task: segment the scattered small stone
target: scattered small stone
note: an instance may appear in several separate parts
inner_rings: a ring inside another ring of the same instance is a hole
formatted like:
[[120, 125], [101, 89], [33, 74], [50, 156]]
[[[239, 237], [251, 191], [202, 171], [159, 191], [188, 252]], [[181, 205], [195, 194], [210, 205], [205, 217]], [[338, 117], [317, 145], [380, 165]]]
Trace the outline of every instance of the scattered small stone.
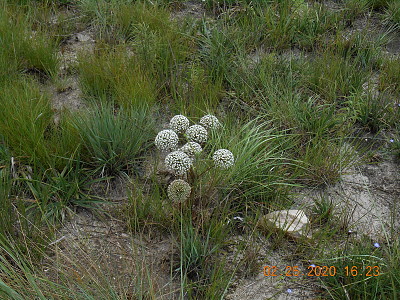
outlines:
[[273, 228], [278, 229], [283, 231], [290, 236], [294, 238], [298, 238], [303, 237], [311, 238], [311, 234], [309, 232], [309, 226], [310, 224], [308, 219], [303, 210], [282, 210], [280, 211], [275, 211], [261, 217], [260, 221], [259, 223], [261, 227], [268, 228]]

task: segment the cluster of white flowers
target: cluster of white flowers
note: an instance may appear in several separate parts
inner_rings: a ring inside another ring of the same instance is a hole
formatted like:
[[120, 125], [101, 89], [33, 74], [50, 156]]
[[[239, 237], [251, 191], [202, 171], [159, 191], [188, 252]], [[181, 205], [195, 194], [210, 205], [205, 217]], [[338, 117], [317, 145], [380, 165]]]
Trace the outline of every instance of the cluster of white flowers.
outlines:
[[172, 130], [161, 130], [157, 135], [155, 140], [155, 144], [158, 149], [165, 151], [173, 150], [177, 147], [179, 139], [177, 134]]
[[189, 198], [191, 192], [191, 188], [189, 184], [185, 181], [180, 179], [177, 179], [170, 183], [170, 184], [167, 189], [168, 196], [171, 201], [178, 202], [182, 202]]
[[192, 160], [190, 159], [188, 155], [181, 151], [174, 151], [167, 155], [165, 159], [165, 164], [168, 169], [172, 171], [177, 175], [184, 175], [190, 168], [192, 164]]
[[207, 140], [208, 135], [207, 131], [203, 126], [199, 125], [191, 125], [186, 131], [186, 135], [189, 140], [189, 141], [196, 142], [200, 144], [205, 143]]
[[174, 131], [179, 134], [185, 132], [189, 126], [190, 125], [189, 121], [185, 116], [181, 115], [175, 115], [170, 121], [170, 128]]
[[215, 151], [212, 158], [213, 158], [214, 164], [218, 167], [222, 169], [226, 169], [231, 167], [234, 163], [234, 157], [232, 153], [229, 150], [225, 149], [220, 149], [216, 151]]
[[195, 142], [189, 142], [187, 143], [178, 150], [181, 151], [185, 153], [190, 157], [192, 157], [202, 152], [202, 148], [201, 145]]
[[200, 123], [204, 128], [209, 129], [218, 129], [220, 126], [221, 128], [221, 123], [219, 121], [215, 116], [211, 115], [205, 115], [200, 119]]
[[[155, 144], [157, 148], [163, 151], [172, 151], [165, 158], [165, 166], [176, 175], [181, 176], [186, 174], [192, 166], [195, 156], [203, 151], [201, 144], [206, 143], [208, 136], [207, 130], [219, 129], [222, 126], [218, 119], [212, 115], [203, 116], [200, 120], [200, 125], [194, 125], [190, 126], [189, 120], [184, 115], [175, 115], [170, 121], [169, 125], [171, 129], [162, 130], [157, 135], [155, 139]], [[191, 190], [190, 184], [181, 179], [175, 179], [167, 188], [168, 197], [173, 201], [178, 202], [183, 202], [190, 196]], [[234, 163], [234, 156], [228, 149], [219, 149], [213, 154], [212, 158], [216, 167], [223, 169], [231, 167]], [[178, 134], [182, 134], [185, 133], [188, 142], [177, 151], [179, 140]]]

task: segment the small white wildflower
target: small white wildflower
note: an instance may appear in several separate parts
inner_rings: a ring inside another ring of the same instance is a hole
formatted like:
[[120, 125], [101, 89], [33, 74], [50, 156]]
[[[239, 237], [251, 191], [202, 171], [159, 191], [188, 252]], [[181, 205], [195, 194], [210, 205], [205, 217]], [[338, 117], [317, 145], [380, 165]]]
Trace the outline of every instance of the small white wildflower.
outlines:
[[211, 115], [204, 115], [200, 120], [200, 124], [207, 129], [216, 129], [220, 127], [221, 127], [221, 123], [219, 121], [215, 116]]
[[202, 150], [202, 149], [201, 145], [195, 142], [188, 142], [179, 149], [179, 151], [181, 151], [185, 153], [190, 157], [192, 157], [196, 154], [200, 153]]
[[181, 133], [185, 132], [189, 126], [190, 122], [189, 121], [185, 116], [181, 115], [175, 115], [170, 121], [170, 125], [171, 129], [178, 133], [178, 134]]
[[177, 147], [179, 139], [178, 136], [174, 131], [170, 130], [161, 130], [157, 135], [155, 139], [155, 144], [158, 149], [167, 151], [175, 149]]
[[230, 167], [234, 164], [234, 157], [232, 153], [229, 150], [225, 149], [220, 149], [216, 151], [215, 152], [212, 158], [216, 166], [222, 169], [226, 169]]
[[166, 167], [178, 175], [182, 175], [186, 173], [189, 169], [192, 164], [192, 162], [188, 155], [181, 151], [174, 151], [167, 155], [165, 159], [165, 163]]
[[186, 130], [186, 134], [189, 140], [193, 142], [196, 142], [200, 144], [206, 142], [208, 136], [207, 131], [203, 126], [199, 125], [192, 125]]
[[186, 200], [190, 195], [191, 191], [191, 188], [189, 184], [183, 180], [179, 179], [177, 179], [170, 183], [170, 184], [167, 189], [168, 196], [171, 201], [178, 202], [182, 202]]

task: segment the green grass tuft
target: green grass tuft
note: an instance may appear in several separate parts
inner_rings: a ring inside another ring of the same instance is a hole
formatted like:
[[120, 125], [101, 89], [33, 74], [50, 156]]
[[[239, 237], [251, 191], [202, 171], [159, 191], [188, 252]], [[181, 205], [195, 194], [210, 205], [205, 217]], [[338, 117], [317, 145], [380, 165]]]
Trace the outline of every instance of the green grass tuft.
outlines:
[[155, 103], [157, 92], [155, 82], [136, 61], [134, 57], [129, 57], [125, 48], [110, 49], [107, 45], [103, 45], [105, 49], [100, 48], [93, 54], [86, 53], [79, 56], [79, 62], [77, 67], [80, 75], [80, 85], [85, 96], [90, 99], [102, 99], [108, 102], [114, 102], [126, 109], [141, 107], [143, 105], [151, 105]]
[[94, 169], [100, 176], [115, 175], [124, 172], [137, 170], [137, 164], [140, 157], [149, 146], [149, 142], [153, 137], [153, 123], [148, 110], [144, 108], [135, 110], [114, 110], [112, 106], [106, 105], [102, 105], [99, 107], [93, 107], [91, 111], [86, 111], [78, 112], [72, 116], [71, 122], [80, 135], [82, 146], [84, 150], [82, 154], [82, 159]]
[[40, 91], [32, 80], [21, 80], [3, 87], [3, 92], [0, 96], [0, 101], [2, 105], [0, 112], [0, 134], [3, 136], [5, 143], [10, 150], [13, 156], [19, 157], [19, 160], [23, 161], [29, 164], [39, 161], [45, 166], [51, 160], [48, 148], [47, 137], [51, 134], [53, 113], [51, 108], [49, 99], [44, 95]]

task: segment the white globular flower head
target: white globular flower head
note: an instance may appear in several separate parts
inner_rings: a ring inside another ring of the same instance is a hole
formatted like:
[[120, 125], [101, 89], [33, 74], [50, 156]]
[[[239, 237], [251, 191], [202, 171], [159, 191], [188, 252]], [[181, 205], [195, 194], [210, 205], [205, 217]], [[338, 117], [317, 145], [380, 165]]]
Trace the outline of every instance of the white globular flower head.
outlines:
[[171, 201], [178, 202], [182, 202], [189, 198], [191, 192], [191, 188], [189, 184], [185, 181], [180, 179], [175, 179], [177, 180], [172, 181], [168, 187], [167, 190], [168, 196]]
[[204, 115], [200, 120], [200, 124], [207, 129], [216, 129], [222, 126], [221, 125], [221, 124], [217, 118], [213, 115]]
[[191, 125], [186, 131], [187, 139], [188, 137], [189, 141], [196, 142], [200, 144], [205, 143], [207, 140], [208, 135], [207, 131], [203, 126], [199, 125]]
[[229, 150], [225, 149], [220, 149], [216, 151], [215, 151], [212, 158], [213, 160], [215, 165], [219, 168], [223, 169], [227, 169], [233, 165], [234, 163], [234, 157], [232, 153]]
[[180, 133], [182, 133], [186, 131], [190, 124], [189, 120], [184, 116], [182, 115], [175, 115], [170, 121], [170, 128], [179, 134]]
[[155, 144], [158, 149], [166, 151], [175, 149], [177, 147], [179, 140], [178, 135], [172, 130], [166, 129], [168, 130], [163, 130], [158, 133], [155, 139]]
[[200, 144], [196, 142], [188, 142], [179, 149], [181, 151], [185, 153], [190, 157], [192, 157], [202, 152], [202, 148]]
[[165, 163], [166, 167], [172, 171], [177, 175], [182, 175], [186, 173], [192, 165], [192, 161], [187, 154], [181, 151], [174, 151], [167, 155], [165, 159]]

